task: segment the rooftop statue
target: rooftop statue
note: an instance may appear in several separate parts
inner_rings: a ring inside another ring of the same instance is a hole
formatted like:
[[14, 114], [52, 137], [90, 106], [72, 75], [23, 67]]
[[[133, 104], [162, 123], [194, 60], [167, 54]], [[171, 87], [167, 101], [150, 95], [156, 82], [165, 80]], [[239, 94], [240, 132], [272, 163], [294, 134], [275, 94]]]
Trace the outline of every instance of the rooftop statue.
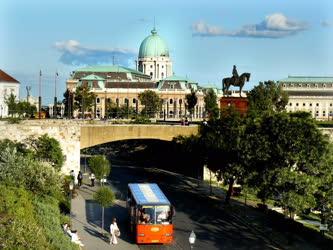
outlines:
[[239, 86], [240, 90], [239, 91], [241, 96], [242, 89], [246, 81], [248, 82], [250, 78], [250, 73], [245, 72], [239, 76], [238, 73], [236, 66], [235, 64], [233, 67], [232, 73], [232, 77], [223, 78], [222, 83], [222, 89], [224, 94], [228, 94], [229, 88], [231, 85], [235, 86]]

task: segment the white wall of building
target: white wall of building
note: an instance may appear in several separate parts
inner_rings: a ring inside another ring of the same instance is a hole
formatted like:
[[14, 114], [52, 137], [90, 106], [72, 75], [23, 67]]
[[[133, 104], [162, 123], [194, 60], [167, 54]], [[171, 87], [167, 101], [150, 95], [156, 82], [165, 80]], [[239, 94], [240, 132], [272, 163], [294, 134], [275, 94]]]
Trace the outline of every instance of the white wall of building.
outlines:
[[15, 95], [18, 102], [19, 98], [19, 83], [1, 82], [0, 83], [0, 117], [7, 117], [8, 115], [8, 107], [6, 104], [6, 98], [8, 98], [9, 97], [11, 93]]

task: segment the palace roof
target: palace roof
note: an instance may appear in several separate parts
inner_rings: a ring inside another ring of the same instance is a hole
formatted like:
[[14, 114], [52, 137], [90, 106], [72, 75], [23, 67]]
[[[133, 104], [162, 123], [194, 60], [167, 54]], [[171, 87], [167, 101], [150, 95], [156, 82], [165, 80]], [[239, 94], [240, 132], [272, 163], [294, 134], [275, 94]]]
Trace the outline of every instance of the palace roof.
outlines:
[[333, 77], [314, 76], [287, 76], [289, 77], [278, 81], [280, 83], [333, 83]]

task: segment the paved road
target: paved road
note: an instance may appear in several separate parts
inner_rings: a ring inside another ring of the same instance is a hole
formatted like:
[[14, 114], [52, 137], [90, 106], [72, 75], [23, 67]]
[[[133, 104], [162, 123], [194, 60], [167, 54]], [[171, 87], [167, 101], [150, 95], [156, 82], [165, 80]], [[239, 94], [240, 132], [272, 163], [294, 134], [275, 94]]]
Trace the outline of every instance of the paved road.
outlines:
[[[113, 217], [118, 219], [118, 224], [122, 233], [118, 246], [111, 246], [116, 249], [190, 249], [188, 242], [189, 235], [192, 229], [196, 233], [197, 239], [194, 249], [214, 250], [215, 249], [286, 249], [287, 247], [281, 246], [270, 239], [269, 235], [257, 230], [245, 222], [238, 216], [231, 212], [228, 212], [230, 208], [223, 206], [220, 200], [207, 197], [208, 187], [201, 184], [198, 189], [196, 181], [190, 178], [160, 170], [152, 169], [144, 169], [132, 167], [117, 166], [113, 165], [110, 180], [111, 187], [116, 192], [117, 200], [115, 205], [110, 208], [105, 209], [105, 230], [107, 230]], [[160, 186], [176, 209], [176, 217], [174, 218], [175, 228], [175, 240], [174, 244], [169, 246], [155, 245], [136, 245], [130, 240], [127, 225], [127, 213], [125, 205], [127, 186], [131, 182], [155, 182]], [[111, 247], [108, 243], [108, 238], [101, 233], [101, 209], [92, 199], [92, 194], [96, 191], [96, 187], [92, 188], [86, 185], [80, 188], [78, 197], [73, 199], [72, 216], [72, 222], [77, 230], [85, 245], [84, 249], [110, 249]], [[301, 249], [316, 249], [311, 246]]]

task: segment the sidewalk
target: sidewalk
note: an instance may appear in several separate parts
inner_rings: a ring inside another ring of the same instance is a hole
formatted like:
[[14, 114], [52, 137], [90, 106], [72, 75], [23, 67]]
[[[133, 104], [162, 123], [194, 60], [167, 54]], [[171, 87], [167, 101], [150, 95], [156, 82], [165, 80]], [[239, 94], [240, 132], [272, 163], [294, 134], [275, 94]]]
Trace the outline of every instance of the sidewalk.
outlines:
[[[88, 178], [85, 176], [83, 183], [85, 183], [77, 190], [78, 194], [72, 201], [71, 220], [73, 230], [76, 229], [81, 240], [85, 246], [81, 249], [97, 250], [110, 249], [110, 248], [117, 249], [131, 250], [132, 249], [139, 249], [136, 245], [129, 241], [126, 230], [126, 222], [127, 214], [125, 202], [117, 199], [112, 207], [104, 209], [105, 213], [104, 222], [104, 233], [109, 232], [109, 228], [112, 218], [116, 217], [118, 221], [118, 225], [122, 234], [118, 241], [118, 245], [109, 245], [109, 234], [106, 236], [101, 233], [101, 223], [102, 209], [93, 199], [93, 193], [95, 193], [99, 186], [91, 187], [85, 184], [90, 183]], [[117, 191], [111, 187], [114, 192]]]

